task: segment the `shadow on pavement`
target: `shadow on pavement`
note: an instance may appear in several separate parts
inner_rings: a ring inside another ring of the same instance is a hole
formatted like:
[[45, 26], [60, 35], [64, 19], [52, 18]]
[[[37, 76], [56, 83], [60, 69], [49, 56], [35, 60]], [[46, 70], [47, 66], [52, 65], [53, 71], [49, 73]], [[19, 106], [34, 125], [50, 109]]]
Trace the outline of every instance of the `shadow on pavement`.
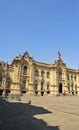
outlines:
[[6, 101], [1, 98], [0, 99], [0, 130], [60, 130], [59, 127], [60, 126], [48, 126], [46, 122], [44, 120], [40, 119], [36, 119], [34, 116], [38, 114], [46, 114], [51, 113], [51, 112], [47, 110], [42, 107], [39, 107], [27, 104], [28, 103], [23, 103], [19, 102], [15, 103], [11, 103]]

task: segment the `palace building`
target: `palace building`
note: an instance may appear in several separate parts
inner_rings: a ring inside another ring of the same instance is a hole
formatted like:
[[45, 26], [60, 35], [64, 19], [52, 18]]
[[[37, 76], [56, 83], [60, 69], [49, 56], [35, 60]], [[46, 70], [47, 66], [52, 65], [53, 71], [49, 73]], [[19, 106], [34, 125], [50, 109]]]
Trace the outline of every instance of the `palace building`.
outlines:
[[67, 68], [66, 64], [62, 61], [60, 53], [58, 51], [58, 60], [53, 63], [54, 64], [49, 64], [35, 61], [32, 57], [30, 57], [28, 52], [26, 52], [22, 55], [16, 56], [13, 60], [11, 64], [6, 63], [3, 61], [0, 62], [0, 95], [2, 95], [3, 91], [4, 91], [10, 95], [18, 95], [27, 94], [43, 96], [46, 95], [56, 95], [60, 94], [75, 95], [79, 95], [79, 70], [78, 70]]

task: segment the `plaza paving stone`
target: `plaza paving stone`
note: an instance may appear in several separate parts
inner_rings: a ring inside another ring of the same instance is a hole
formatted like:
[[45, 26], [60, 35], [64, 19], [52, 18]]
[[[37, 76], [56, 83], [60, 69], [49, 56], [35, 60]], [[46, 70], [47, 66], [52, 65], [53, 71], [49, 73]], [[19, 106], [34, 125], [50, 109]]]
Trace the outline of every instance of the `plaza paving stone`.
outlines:
[[[17, 130], [15, 129], [22, 130], [79, 130], [79, 96], [61, 96], [57, 97], [53, 96], [42, 96], [36, 97], [38, 96], [31, 96], [27, 95], [23, 97], [22, 96], [21, 101], [13, 100], [10, 99], [6, 101], [1, 98], [0, 99], [0, 130]], [[31, 100], [31, 104], [28, 104], [28, 101]]]

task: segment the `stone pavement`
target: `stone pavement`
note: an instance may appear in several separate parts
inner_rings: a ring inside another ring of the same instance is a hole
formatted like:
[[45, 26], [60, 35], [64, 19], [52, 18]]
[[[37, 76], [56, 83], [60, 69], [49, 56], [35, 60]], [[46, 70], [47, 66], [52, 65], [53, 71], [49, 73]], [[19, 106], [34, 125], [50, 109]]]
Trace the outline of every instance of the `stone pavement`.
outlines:
[[[74, 129], [79, 130], [79, 96], [63, 96], [58, 97], [48, 96], [41, 96], [37, 97], [33, 96], [25, 96], [21, 101], [17, 101], [17, 102], [13, 100], [9, 100], [9, 102], [5, 101], [0, 98], [0, 130], [17, 130], [15, 129], [24, 130], [76, 130]], [[31, 104], [29, 106], [28, 101], [31, 100]]]
[[34, 103], [32, 104], [37, 104], [38, 106], [42, 106], [48, 110], [52, 112], [53, 113], [51, 113], [44, 115], [36, 115], [35, 117], [38, 119], [42, 119], [50, 126], [59, 126], [59, 129], [62, 130], [79, 130], [79, 97], [77, 96], [68, 96], [66, 97], [49, 97], [45, 98], [45, 97], [37, 99], [35, 102], [35, 100], [31, 101]]

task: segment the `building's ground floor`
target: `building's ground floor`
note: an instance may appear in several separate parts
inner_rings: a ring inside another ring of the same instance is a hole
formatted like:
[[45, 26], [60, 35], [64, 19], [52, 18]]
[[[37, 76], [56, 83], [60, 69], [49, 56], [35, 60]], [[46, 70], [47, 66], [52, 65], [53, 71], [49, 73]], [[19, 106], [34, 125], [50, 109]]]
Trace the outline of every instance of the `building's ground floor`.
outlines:
[[0, 89], [0, 95], [10, 96], [14, 97], [15, 96], [29, 95], [42, 96], [49, 96], [49, 95], [53, 96], [57, 96], [64, 95], [62, 96], [75, 95], [79, 95], [79, 88], [75, 89], [77, 88], [70, 86], [71, 87], [66, 86], [62, 83], [58, 83], [57, 85], [50, 85], [44, 86], [42, 83], [40, 86], [36, 84], [32, 85], [34, 84], [29, 84], [28, 88], [22, 88], [21, 89], [20, 84], [12, 84], [10, 88], [8, 89], [4, 88], [6, 89]]

